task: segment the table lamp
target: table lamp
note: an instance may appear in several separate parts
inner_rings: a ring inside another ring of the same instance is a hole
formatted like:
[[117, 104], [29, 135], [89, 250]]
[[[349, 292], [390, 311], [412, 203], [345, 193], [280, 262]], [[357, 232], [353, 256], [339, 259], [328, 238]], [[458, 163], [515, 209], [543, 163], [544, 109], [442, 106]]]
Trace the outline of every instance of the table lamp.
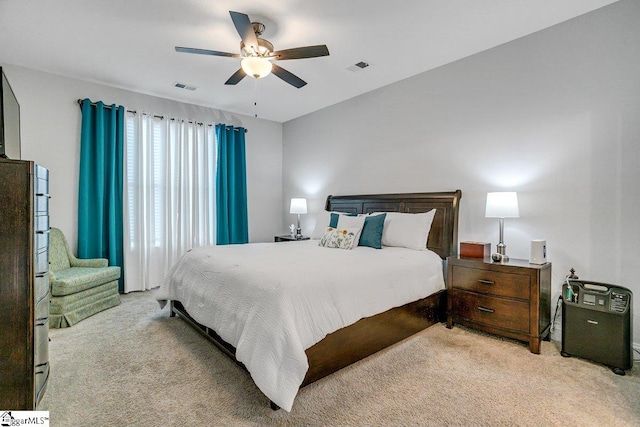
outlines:
[[290, 214], [297, 214], [297, 226], [295, 235], [296, 239], [301, 239], [302, 237], [300, 223], [300, 214], [307, 214], [307, 204], [305, 198], [292, 198], [290, 205]]
[[506, 246], [504, 243], [504, 218], [519, 218], [519, 213], [517, 197], [517, 192], [487, 192], [485, 217], [490, 218], [499, 218], [499, 242], [497, 246], [497, 253], [492, 255], [492, 259], [497, 262], [505, 262], [510, 259], [506, 254]]

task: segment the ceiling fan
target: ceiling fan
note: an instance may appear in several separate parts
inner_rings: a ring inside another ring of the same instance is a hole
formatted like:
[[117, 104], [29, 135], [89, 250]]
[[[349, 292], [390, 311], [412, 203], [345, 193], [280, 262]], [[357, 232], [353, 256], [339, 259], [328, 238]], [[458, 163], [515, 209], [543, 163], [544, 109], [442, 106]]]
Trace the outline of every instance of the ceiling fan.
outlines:
[[242, 58], [241, 67], [224, 84], [229, 85], [237, 85], [247, 74], [257, 79], [272, 73], [286, 82], [297, 88], [304, 87], [307, 83], [292, 73], [273, 63], [272, 61], [310, 58], [328, 56], [329, 52], [326, 45], [320, 45], [301, 47], [274, 51], [273, 45], [267, 40], [259, 37], [265, 29], [264, 24], [257, 22], [251, 22], [247, 14], [230, 11], [231, 18], [241, 38], [240, 49], [241, 53], [237, 54], [203, 49], [183, 47], [174, 47], [177, 52], [237, 58]]

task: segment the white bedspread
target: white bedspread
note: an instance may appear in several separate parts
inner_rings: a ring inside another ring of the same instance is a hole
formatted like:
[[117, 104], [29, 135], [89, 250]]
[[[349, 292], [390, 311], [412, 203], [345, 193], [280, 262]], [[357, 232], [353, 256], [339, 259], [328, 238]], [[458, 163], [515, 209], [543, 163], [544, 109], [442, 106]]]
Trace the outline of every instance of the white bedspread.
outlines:
[[308, 369], [305, 351], [330, 333], [359, 320], [424, 297], [444, 288], [441, 258], [433, 252], [387, 247], [380, 250], [364, 247], [345, 250], [319, 247], [316, 240], [309, 241], [202, 247], [191, 250], [172, 269], [155, 296], [160, 301], [179, 300], [195, 320], [213, 329], [226, 341], [237, 348], [236, 358], [246, 366], [256, 384], [265, 395], [283, 409], [290, 411], [295, 397]]

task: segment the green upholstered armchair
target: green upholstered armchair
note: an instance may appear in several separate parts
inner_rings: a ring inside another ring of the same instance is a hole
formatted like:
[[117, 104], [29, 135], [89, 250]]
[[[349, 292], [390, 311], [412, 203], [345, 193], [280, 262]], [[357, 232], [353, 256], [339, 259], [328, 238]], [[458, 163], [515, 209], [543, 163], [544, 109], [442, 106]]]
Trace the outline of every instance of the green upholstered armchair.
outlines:
[[120, 304], [120, 299], [118, 291], [118, 280], [121, 274], [119, 266], [108, 266], [108, 260], [100, 258], [96, 259], [78, 259], [72, 253], [62, 232], [56, 228], [51, 228], [49, 246], [50, 280], [51, 293], [50, 306], [50, 328], [62, 328], [70, 326], [98, 312]]

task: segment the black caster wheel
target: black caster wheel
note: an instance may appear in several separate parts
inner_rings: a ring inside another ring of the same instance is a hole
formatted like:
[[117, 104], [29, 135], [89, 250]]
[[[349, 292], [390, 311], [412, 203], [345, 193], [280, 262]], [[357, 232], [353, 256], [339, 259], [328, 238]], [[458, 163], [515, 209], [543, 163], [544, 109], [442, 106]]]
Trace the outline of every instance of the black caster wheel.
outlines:
[[614, 367], [610, 368], [612, 369], [613, 373], [617, 375], [624, 376], [626, 375], [625, 370], [620, 368]]

